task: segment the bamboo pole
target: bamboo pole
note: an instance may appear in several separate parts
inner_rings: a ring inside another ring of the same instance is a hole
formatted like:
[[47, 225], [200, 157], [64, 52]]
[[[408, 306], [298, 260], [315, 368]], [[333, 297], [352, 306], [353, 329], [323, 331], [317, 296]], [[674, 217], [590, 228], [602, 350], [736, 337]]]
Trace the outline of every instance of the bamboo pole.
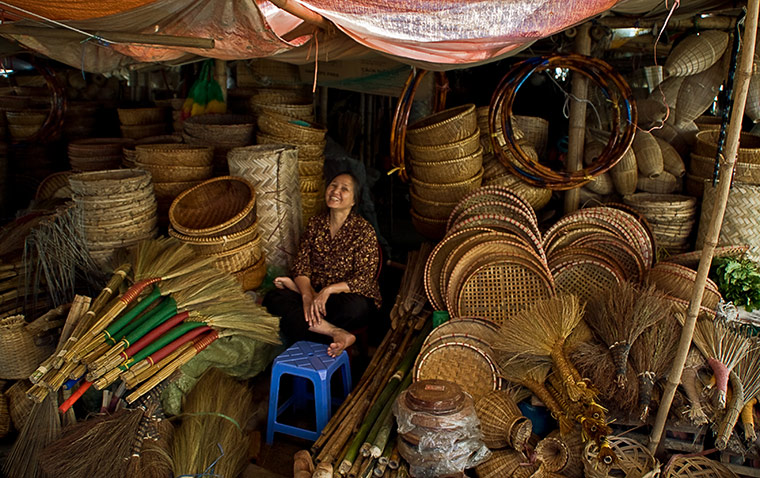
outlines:
[[299, 18], [305, 22], [325, 30], [327, 30], [330, 23], [321, 15], [303, 6], [299, 3], [292, 0], [271, 0], [272, 3], [281, 9]]
[[[588, 79], [582, 74], [574, 72], [572, 78], [571, 99], [569, 117], [567, 162], [566, 167], [569, 172], [574, 172], [582, 169], [586, 116], [586, 102], [588, 95]], [[590, 24], [586, 22], [578, 27], [578, 31], [575, 41], [575, 52], [584, 55], [590, 55], [591, 47]], [[566, 191], [564, 201], [564, 212], [569, 213], [578, 209], [580, 200], [580, 188], [575, 188]]]
[[678, 350], [671, 369], [650, 437], [648, 448], [653, 454], [660, 444], [668, 414], [689, 350], [709, 270], [718, 241], [729, 195], [738, 148], [742, 120], [744, 113], [752, 68], [758, 19], [758, 8], [760, 0], [748, 0], [747, 12], [741, 50], [734, 85], [734, 97], [726, 139], [725, 158], [721, 166], [720, 181], [701, 255], [694, 287], [682, 331]]

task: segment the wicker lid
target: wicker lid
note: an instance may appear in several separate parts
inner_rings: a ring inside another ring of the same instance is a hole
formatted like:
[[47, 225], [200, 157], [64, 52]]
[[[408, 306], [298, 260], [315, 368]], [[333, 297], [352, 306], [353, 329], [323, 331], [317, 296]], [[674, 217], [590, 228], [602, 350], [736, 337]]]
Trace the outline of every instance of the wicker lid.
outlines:
[[412, 383], [408, 388], [405, 397], [406, 404], [412, 411], [422, 411], [438, 415], [450, 413], [460, 409], [464, 401], [464, 394], [460, 386], [455, 383], [448, 381], [436, 379], [429, 379]]

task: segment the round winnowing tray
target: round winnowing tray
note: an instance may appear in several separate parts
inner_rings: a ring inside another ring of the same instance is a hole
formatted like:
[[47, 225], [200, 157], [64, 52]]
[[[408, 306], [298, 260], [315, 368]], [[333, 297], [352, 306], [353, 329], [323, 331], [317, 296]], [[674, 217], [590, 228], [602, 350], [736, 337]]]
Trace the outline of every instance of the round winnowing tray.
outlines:
[[565, 261], [557, 264], [553, 272], [557, 292], [576, 295], [583, 304], [593, 297], [597, 297], [603, 292], [618, 284], [624, 280], [619, 271], [604, 261], [597, 258], [569, 258]]
[[425, 340], [422, 347], [423, 348], [439, 338], [457, 335], [471, 336], [480, 339], [487, 343], [493, 343], [493, 341], [498, 340], [498, 326], [492, 322], [478, 317], [457, 317], [447, 321], [432, 330]]
[[507, 187], [495, 185], [483, 186], [462, 198], [452, 212], [452, 214], [456, 214], [460, 211], [468, 207], [481, 201], [499, 200], [507, 202], [524, 210], [532, 219], [532, 223], [537, 223], [538, 220], [534, 210], [531, 206], [529, 202]]
[[448, 233], [453, 233], [460, 230], [472, 227], [485, 227], [506, 232], [511, 232], [523, 238], [525, 242], [534, 247], [536, 252], [545, 262], [545, 255], [540, 237], [535, 234], [532, 230], [521, 222], [499, 214], [481, 214], [476, 216], [470, 217], [454, 225]]
[[521, 222], [533, 232], [536, 236], [540, 237], [540, 233], [538, 226], [528, 214], [520, 207], [514, 206], [504, 201], [482, 200], [458, 211], [452, 211], [448, 219], [447, 230], [452, 228], [456, 224], [463, 221], [468, 218], [477, 216], [483, 214], [495, 214], [510, 217]]

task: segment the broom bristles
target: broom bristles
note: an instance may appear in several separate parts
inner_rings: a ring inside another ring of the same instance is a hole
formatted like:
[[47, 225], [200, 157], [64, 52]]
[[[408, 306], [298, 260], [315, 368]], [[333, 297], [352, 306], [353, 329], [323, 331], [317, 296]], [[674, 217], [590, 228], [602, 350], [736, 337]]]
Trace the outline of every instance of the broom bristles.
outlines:
[[639, 373], [652, 372], [658, 378], [662, 377], [669, 369], [675, 356], [680, 336], [680, 328], [675, 320], [670, 316], [664, 316], [659, 322], [644, 331], [632, 346], [630, 355], [630, 359], [634, 367]]
[[622, 388], [616, 385], [616, 372], [611, 355], [607, 347], [595, 341], [579, 345], [571, 354], [570, 358], [582, 376], [587, 377], [600, 393], [601, 403], [613, 405], [622, 411], [629, 413], [636, 406], [638, 395], [638, 384], [635, 371], [629, 366], [626, 371], [627, 386]]
[[57, 439], [61, 432], [60, 420], [57, 408], [57, 404], [51, 396], [47, 396], [41, 403], [35, 403], [27, 420], [4, 462], [3, 471], [8, 478], [26, 478], [42, 476], [39, 454], [42, 450]]

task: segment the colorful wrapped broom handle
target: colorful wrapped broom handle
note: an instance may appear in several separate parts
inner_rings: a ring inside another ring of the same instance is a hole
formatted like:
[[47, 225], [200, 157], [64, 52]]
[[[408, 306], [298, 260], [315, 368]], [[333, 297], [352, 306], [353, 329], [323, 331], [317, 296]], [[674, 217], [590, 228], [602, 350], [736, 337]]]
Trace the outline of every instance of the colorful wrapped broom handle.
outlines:
[[120, 356], [125, 360], [129, 359], [129, 358], [159, 337], [179, 324], [189, 317], [189, 312], [185, 311], [176, 315], [169, 320], [160, 325], [146, 334], [136, 342], [128, 347], [125, 351], [121, 352]]
[[92, 384], [92, 382], [84, 380], [80, 385], [78, 389], [67, 399], [58, 407], [60, 413], [66, 413], [81, 396], [89, 389]]

